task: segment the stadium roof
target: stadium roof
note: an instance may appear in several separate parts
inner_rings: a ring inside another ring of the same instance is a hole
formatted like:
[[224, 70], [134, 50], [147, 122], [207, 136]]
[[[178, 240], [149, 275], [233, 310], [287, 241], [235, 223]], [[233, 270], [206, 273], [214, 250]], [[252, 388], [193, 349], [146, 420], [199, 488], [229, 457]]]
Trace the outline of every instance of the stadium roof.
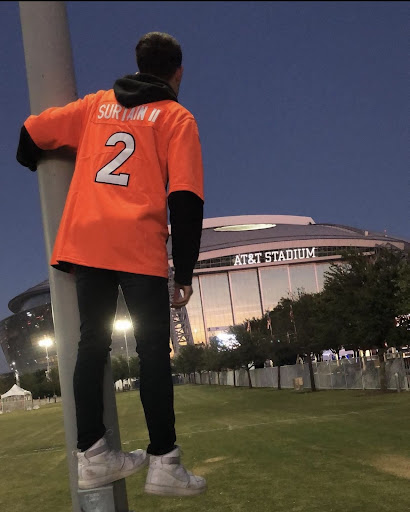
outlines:
[[[349, 245], [355, 245], [356, 240], [359, 246], [365, 246], [367, 239], [370, 247], [379, 244], [399, 244], [405, 251], [410, 251], [410, 241], [397, 237], [389, 236], [385, 234], [337, 224], [317, 224], [311, 217], [282, 215], [248, 215], [244, 216], [221, 217], [204, 219], [199, 260], [206, 258], [206, 253], [223, 250], [227, 251], [231, 248], [261, 244], [281, 243], [295, 246], [298, 241], [303, 241], [306, 245], [319, 243], [332, 245], [332, 240], [335, 245], [343, 245], [346, 241], [350, 241]], [[8, 306], [13, 313], [18, 313], [29, 298], [45, 293], [49, 293], [49, 281], [45, 280], [15, 297], [9, 301]], [[171, 236], [168, 241], [168, 252], [171, 259]]]
[[49, 280], [47, 279], [23, 292], [9, 301], [8, 306], [10, 310], [14, 313], [18, 313], [22, 308], [23, 304], [32, 296], [36, 296], [43, 293], [49, 293], [50, 291]]
[[[324, 241], [329, 240], [329, 246], [331, 240], [370, 240], [384, 244], [401, 242], [410, 248], [409, 243], [405, 240], [385, 234], [337, 224], [316, 224], [312, 218], [308, 217], [269, 215], [255, 215], [251, 216], [223, 217], [204, 220], [202, 233], [200, 254], [216, 250], [274, 242], [284, 242], [318, 240]], [[168, 250], [171, 258], [171, 237], [168, 243]]]

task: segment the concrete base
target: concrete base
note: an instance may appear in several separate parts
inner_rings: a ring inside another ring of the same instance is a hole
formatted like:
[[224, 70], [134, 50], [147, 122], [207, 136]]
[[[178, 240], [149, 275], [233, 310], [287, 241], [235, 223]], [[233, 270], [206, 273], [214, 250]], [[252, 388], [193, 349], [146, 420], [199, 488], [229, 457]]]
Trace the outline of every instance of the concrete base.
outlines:
[[88, 490], [78, 490], [78, 494], [81, 512], [117, 512], [115, 506], [114, 500], [113, 485], [107, 485], [105, 486]]

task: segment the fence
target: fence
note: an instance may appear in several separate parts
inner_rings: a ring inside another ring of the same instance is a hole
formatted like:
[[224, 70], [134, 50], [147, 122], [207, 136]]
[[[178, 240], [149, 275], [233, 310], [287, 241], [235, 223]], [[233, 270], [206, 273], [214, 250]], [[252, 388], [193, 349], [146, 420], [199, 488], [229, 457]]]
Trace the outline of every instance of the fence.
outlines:
[[[344, 359], [336, 361], [313, 362], [315, 384], [317, 389], [363, 389], [371, 390], [380, 389], [380, 365], [378, 360], [367, 360], [363, 358], [359, 359]], [[390, 390], [409, 390], [410, 384], [410, 362], [399, 357], [389, 359], [385, 361], [387, 386]], [[310, 379], [308, 363], [285, 366], [280, 367], [280, 382], [282, 388], [295, 388], [295, 379], [302, 379], [302, 387], [310, 390]], [[205, 372], [192, 374], [185, 378], [185, 383], [192, 382], [199, 384], [223, 385], [234, 386], [234, 371], [223, 371], [218, 374], [214, 372]], [[268, 367], [267, 368], [255, 369], [250, 370], [251, 383], [253, 387], [278, 387], [278, 367]], [[246, 369], [235, 370], [235, 385], [239, 387], [250, 386]]]

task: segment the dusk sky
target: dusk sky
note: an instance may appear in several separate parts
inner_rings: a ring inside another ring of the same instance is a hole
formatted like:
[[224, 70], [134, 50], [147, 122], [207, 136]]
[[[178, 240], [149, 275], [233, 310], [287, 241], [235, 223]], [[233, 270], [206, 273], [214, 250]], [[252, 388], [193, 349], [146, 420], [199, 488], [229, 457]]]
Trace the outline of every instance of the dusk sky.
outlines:
[[[257, 214], [281, 214], [311, 216], [318, 223], [344, 224], [410, 239], [409, 182], [409, 66], [410, 2], [83, 2], [66, 2], [71, 35], [78, 97], [102, 89], [109, 89], [118, 77], [137, 71], [134, 50], [137, 41], [146, 31], [170, 32], [182, 45], [185, 73], [178, 100], [196, 116], [201, 138], [205, 175], [205, 217]], [[20, 166], [15, 159], [20, 127], [30, 113], [18, 2], [0, 2], [1, 77], [0, 166], [3, 182], [0, 192], [1, 230], [0, 320], [10, 315], [7, 305], [10, 299], [48, 277], [40, 209], [37, 175]]]

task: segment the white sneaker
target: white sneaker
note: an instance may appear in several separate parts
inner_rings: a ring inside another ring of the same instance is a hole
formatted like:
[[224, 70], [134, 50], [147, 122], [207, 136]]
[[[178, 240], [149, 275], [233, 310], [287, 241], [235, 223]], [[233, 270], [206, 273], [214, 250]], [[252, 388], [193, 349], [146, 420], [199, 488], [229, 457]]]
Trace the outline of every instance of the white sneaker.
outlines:
[[184, 468], [180, 461], [180, 450], [177, 446], [173, 451], [161, 456], [157, 456], [149, 455], [149, 469], [145, 486], [145, 493], [163, 496], [191, 496], [200, 494], [206, 490], [206, 480], [199, 476], [195, 476]]
[[95, 443], [86, 451], [77, 453], [78, 463], [78, 485], [79, 489], [90, 489], [98, 487], [126, 477], [132, 474], [147, 465], [148, 461], [146, 451], [140, 449], [128, 453], [109, 449], [106, 439], [103, 437]]

